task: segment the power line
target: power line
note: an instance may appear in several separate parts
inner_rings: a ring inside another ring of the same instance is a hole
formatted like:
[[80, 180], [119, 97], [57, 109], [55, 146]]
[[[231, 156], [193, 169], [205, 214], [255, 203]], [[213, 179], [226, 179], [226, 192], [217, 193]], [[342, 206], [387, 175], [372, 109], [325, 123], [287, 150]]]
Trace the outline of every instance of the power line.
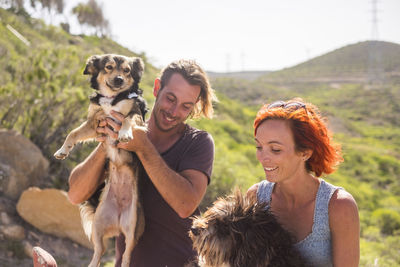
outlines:
[[372, 19], [371, 36], [371, 40], [377, 40], [379, 39], [378, 24], [378, 0], [372, 0], [372, 9], [371, 11], [372, 15]]
[[381, 84], [383, 81], [383, 73], [381, 53], [381, 44], [378, 40], [379, 38], [378, 21], [379, 23], [378, 16], [378, 0], [371, 0], [372, 8], [371, 13], [372, 17], [371, 34], [371, 39], [368, 43], [368, 82], [371, 84]]

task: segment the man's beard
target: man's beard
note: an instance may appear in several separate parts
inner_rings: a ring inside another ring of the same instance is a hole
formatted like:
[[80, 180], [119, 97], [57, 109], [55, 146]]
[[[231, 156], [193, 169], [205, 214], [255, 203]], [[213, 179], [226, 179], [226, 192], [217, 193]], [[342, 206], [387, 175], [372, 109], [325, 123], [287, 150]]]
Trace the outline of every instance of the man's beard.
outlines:
[[[173, 125], [168, 128], [163, 127], [161, 121], [161, 120], [165, 119], [163, 118], [167, 113], [158, 108], [155, 110], [154, 117], [155, 124], [157, 128], [157, 129], [163, 132], [167, 132], [171, 131], [175, 129], [185, 122], [187, 118], [188, 118], [190, 114], [185, 118], [183, 120], [179, 120], [181, 119], [175, 117], [175, 123], [177, 123]], [[167, 117], [171, 117], [173, 116], [169, 116]]]

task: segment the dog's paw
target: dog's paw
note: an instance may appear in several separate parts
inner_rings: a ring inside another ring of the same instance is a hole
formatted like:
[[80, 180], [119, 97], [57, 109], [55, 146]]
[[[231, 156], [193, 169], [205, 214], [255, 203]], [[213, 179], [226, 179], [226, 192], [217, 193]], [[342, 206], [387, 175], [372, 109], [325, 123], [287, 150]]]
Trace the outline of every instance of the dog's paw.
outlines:
[[132, 131], [131, 130], [125, 131], [121, 130], [119, 131], [118, 140], [121, 142], [128, 142], [133, 139]]
[[54, 155], [55, 158], [61, 160], [65, 159], [68, 155], [69, 154], [68, 151], [67, 151], [62, 148], [60, 148]]

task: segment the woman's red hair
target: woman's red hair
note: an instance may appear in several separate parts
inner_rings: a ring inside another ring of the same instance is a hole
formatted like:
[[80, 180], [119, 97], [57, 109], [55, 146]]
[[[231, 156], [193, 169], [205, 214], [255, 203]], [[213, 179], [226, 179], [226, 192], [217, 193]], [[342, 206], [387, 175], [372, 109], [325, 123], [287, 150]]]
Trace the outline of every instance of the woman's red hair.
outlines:
[[335, 171], [335, 168], [343, 159], [341, 155], [341, 149], [340, 145], [333, 142], [330, 132], [327, 128], [326, 124], [317, 107], [310, 103], [304, 103], [301, 99], [298, 98], [287, 101], [288, 107], [282, 106], [270, 108], [268, 104], [264, 105], [257, 113], [254, 123], [254, 134], [256, 135], [258, 127], [261, 123], [267, 120], [281, 120], [288, 121], [293, 134], [296, 150], [300, 152], [310, 149], [313, 155], [307, 160], [306, 165], [307, 170], [315, 173], [318, 178], [323, 174], [329, 174]]

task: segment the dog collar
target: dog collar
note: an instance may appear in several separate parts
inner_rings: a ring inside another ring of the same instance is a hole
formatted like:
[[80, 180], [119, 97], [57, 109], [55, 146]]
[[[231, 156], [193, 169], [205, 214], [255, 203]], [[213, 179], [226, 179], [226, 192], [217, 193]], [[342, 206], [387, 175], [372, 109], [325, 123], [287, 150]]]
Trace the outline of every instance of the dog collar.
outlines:
[[135, 92], [130, 92], [128, 95], [128, 92], [123, 92], [113, 97], [108, 97], [96, 92], [91, 96], [89, 97], [91, 102], [96, 104], [99, 105], [99, 102], [100, 98], [106, 98], [112, 101], [111, 104], [111, 105], [115, 105], [120, 101], [124, 99], [138, 99], [140, 95]]
[[128, 99], [137, 98], [138, 98], [138, 94], [134, 92], [133, 92], [128, 95]]

